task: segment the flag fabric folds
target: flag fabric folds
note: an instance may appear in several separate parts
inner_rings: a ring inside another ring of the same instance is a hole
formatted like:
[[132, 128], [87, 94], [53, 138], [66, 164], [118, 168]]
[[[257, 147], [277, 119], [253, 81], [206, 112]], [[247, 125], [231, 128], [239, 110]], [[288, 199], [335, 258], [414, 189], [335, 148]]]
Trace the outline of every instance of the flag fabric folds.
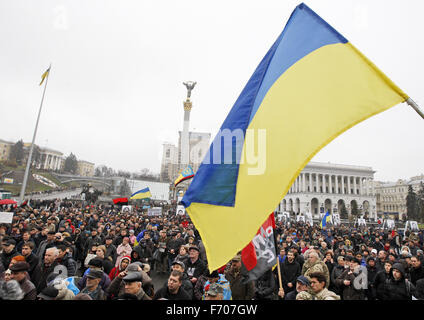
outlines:
[[43, 73], [42, 78], [42, 79], [39, 85], [41, 85], [44, 81], [47, 76], [48, 76], [50, 69], [50, 67]]
[[320, 224], [321, 229], [325, 227], [326, 227], [327, 223], [330, 222], [331, 222], [331, 215], [328, 209], [325, 215], [324, 215]]
[[181, 171], [180, 175], [178, 177], [174, 182], [174, 186], [176, 186], [180, 183], [185, 180], [187, 180], [193, 177], [194, 177], [194, 172], [191, 166], [189, 165], [188, 167]]
[[272, 213], [260, 228], [251, 242], [242, 250], [241, 257], [242, 262], [245, 269], [244, 272], [248, 271], [244, 280], [246, 282], [256, 280], [263, 274], [277, 264], [277, 254], [275, 244], [274, 236], [275, 222], [274, 213]]
[[259, 228], [285, 195], [304, 167], [317, 152], [342, 133], [362, 121], [408, 99], [407, 95], [401, 90], [345, 38], [302, 2], [293, 12], [284, 29], [256, 69], [224, 121], [183, 198], [182, 202], [200, 234], [205, 246], [210, 270], [215, 270], [229, 261], [234, 255], [248, 244]]
[[113, 203], [115, 204], [128, 205], [128, 198], [115, 198], [114, 200], [113, 198]]
[[130, 196], [130, 199], [143, 199], [150, 198], [152, 197], [149, 187], [142, 189], [134, 193]]

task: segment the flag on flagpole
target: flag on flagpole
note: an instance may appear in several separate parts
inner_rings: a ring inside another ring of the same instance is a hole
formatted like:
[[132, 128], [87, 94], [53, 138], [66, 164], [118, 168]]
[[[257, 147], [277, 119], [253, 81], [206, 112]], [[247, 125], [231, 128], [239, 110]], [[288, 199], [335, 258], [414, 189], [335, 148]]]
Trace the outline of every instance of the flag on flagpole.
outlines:
[[256, 235], [250, 243], [242, 250], [241, 257], [242, 263], [246, 273], [245, 282], [256, 280], [268, 270], [277, 264], [277, 254], [275, 244], [274, 236], [275, 222], [274, 213], [272, 213], [259, 229]]
[[200, 234], [205, 247], [210, 270], [215, 270], [227, 262], [248, 244], [270, 212], [274, 210], [305, 166], [317, 152], [341, 134], [355, 125], [406, 100], [408, 96], [344, 37], [302, 2], [293, 12], [284, 29], [256, 69], [224, 121], [210, 148], [184, 196], [182, 201], [190, 217]]
[[194, 177], [194, 172], [191, 166], [189, 165], [188, 167], [181, 171], [180, 175], [178, 177], [174, 182], [174, 186], [176, 186], [183, 181], [187, 180], [193, 177]]
[[326, 227], [327, 223], [330, 222], [331, 222], [331, 215], [328, 209], [325, 215], [324, 215], [320, 224], [321, 229], [325, 227]]
[[142, 189], [134, 193], [130, 196], [130, 199], [142, 199], [151, 198], [152, 196], [149, 187]]
[[41, 86], [41, 85], [44, 81], [44, 80], [48, 75], [50, 70], [50, 66], [42, 75], [42, 79], [39, 85]]

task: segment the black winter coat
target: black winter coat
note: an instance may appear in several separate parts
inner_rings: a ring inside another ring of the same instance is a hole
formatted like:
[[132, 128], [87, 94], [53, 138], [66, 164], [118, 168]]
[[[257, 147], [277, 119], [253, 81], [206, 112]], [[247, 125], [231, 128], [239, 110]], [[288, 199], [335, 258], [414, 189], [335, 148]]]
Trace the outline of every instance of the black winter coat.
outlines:
[[387, 280], [384, 286], [383, 297], [384, 300], [411, 300], [413, 295], [415, 295], [415, 286], [409, 281], [402, 277], [400, 280], [391, 279]]
[[419, 279], [423, 279], [424, 277], [424, 269], [422, 265], [422, 264], [417, 268], [411, 268], [409, 273], [410, 277], [410, 281], [411, 281], [413, 285], [416, 285], [416, 283]]
[[266, 272], [259, 278], [257, 279], [256, 284], [255, 300], [276, 300], [276, 283], [274, 274], [271, 269]]
[[[294, 260], [291, 264], [287, 259], [287, 257], [281, 265], [280, 264], [282, 283], [285, 294], [293, 290], [295, 290], [296, 286], [296, 281], [297, 277], [301, 275], [301, 268], [299, 263]], [[288, 283], [292, 283], [293, 285], [290, 289], [288, 286]], [[276, 267], [275, 271], [278, 272], [278, 270]], [[278, 275], [277, 273], [277, 279], [276, 279], [278, 282]]]

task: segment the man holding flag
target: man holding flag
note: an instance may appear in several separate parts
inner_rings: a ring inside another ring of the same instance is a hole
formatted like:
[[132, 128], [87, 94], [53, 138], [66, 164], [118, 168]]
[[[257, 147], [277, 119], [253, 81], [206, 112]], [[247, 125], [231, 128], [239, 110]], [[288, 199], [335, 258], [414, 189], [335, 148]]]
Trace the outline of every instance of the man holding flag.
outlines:
[[323, 217], [321, 222], [320, 225], [321, 229], [324, 229], [326, 226], [328, 222], [332, 223], [332, 218], [330, 213], [328, 209], [327, 211]]

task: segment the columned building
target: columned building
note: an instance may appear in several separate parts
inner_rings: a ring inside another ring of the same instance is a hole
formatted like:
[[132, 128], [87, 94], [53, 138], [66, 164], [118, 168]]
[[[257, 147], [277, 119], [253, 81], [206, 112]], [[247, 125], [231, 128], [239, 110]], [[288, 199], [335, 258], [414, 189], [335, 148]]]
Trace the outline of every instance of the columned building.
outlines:
[[373, 179], [375, 171], [370, 167], [346, 165], [326, 163], [310, 162], [301, 172], [280, 204], [279, 210], [291, 212], [298, 214], [312, 213], [313, 217], [317, 218], [328, 210], [331, 213], [339, 213], [341, 218], [345, 218], [353, 212], [364, 214], [369, 218], [376, 219], [377, 217], [375, 193]]

